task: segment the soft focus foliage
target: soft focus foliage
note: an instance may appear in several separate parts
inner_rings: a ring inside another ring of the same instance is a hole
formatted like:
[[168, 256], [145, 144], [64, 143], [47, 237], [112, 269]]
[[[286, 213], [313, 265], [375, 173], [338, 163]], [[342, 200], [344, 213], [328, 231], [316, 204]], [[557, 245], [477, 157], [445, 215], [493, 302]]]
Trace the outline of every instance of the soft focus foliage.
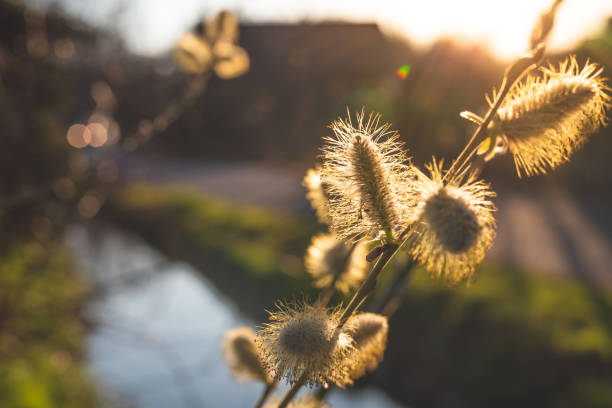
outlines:
[[306, 270], [311, 274], [314, 279], [314, 286], [321, 288], [327, 287], [333, 282], [336, 289], [345, 294], [359, 286], [359, 285], [366, 275], [368, 271], [368, 264], [366, 261], [366, 257], [368, 250], [368, 245], [364, 242], [360, 242], [353, 244], [340, 240], [332, 233], [322, 233], [313, 237], [311, 244], [308, 248], [304, 261]]
[[354, 345], [354, 349], [346, 362], [349, 368], [349, 376], [353, 381], [360, 378], [368, 371], [373, 371], [382, 361], [387, 342], [388, 326], [387, 318], [381, 315], [372, 313], [359, 313], [351, 317], [347, 323], [347, 327], [351, 328]]
[[320, 169], [318, 166], [313, 169], [308, 170], [303, 180], [303, 186], [307, 189], [306, 197], [309, 201], [312, 207], [316, 212], [317, 217], [320, 223], [329, 225], [332, 221], [329, 214], [329, 188], [328, 184], [324, 184], [321, 179], [321, 174]]
[[[612, 291], [586, 286], [571, 280], [539, 276], [484, 262], [476, 285], [450, 288], [419, 273], [414, 274], [409, 284], [411, 288], [403, 306], [394, 317], [394, 323], [412, 319], [410, 327], [393, 324], [389, 346], [383, 364], [390, 374], [401, 369], [405, 376], [398, 378], [391, 375], [385, 380], [398, 398], [410, 398], [418, 405], [439, 405], [438, 389], [458, 396], [467, 406], [510, 406], [534, 404], [538, 406], [561, 407], [581, 406], [606, 407], [612, 400], [612, 389], [606, 385], [612, 383], [612, 327], [610, 323], [612, 308]], [[414, 378], [415, 382], [405, 383], [401, 378]]]
[[212, 51], [208, 43], [201, 37], [192, 33], [186, 33], [179, 41], [175, 49], [174, 56], [176, 61], [183, 70], [190, 73], [202, 73], [209, 69], [213, 59]]
[[225, 341], [223, 348], [223, 356], [226, 363], [229, 367], [233, 376], [240, 381], [254, 380], [266, 383], [272, 383], [267, 372], [262, 363], [260, 353], [255, 342], [255, 332], [249, 327], [242, 327], [227, 331]]
[[[223, 201], [200, 193], [195, 190], [186, 188], [166, 188], [150, 184], [137, 184], [117, 191], [112, 203], [111, 211], [117, 210], [116, 215], [125, 225], [145, 227], [140, 231], [157, 245], [171, 245], [173, 253], [199, 252], [230, 261], [235, 268], [261, 279], [270, 278], [279, 272], [297, 278], [306, 278], [301, 261], [311, 235], [316, 231], [316, 227], [304, 224], [299, 218], [284, 214], [276, 214], [262, 209], [244, 205], [230, 205]], [[157, 223], [146, 226], [141, 222], [152, 217], [157, 218]]]
[[198, 34], [192, 33], [187, 33], [183, 35], [174, 48], [174, 57], [177, 64], [186, 72], [193, 74], [203, 74], [212, 68], [221, 79], [231, 79], [242, 75], [248, 71], [250, 64], [250, 60], [246, 51], [236, 44], [239, 32], [238, 22], [235, 16], [227, 11], [222, 11], [210, 20], [204, 23], [204, 32]]
[[67, 255], [62, 248], [47, 242], [45, 247], [38, 243], [15, 244], [0, 257], [0, 298], [2, 302], [0, 309], [0, 407], [52, 408], [58, 407], [77, 408], [95, 405], [98, 399], [92, 380], [82, 366], [85, 326], [75, 315], [81, 308], [85, 294], [84, 285], [75, 275]]

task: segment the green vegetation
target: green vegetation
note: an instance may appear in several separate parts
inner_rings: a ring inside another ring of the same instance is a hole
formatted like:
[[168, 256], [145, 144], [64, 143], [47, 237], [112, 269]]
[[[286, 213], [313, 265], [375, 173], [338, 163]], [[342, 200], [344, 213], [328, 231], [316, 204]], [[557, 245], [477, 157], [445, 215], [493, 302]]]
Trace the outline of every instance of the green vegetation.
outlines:
[[[469, 287], [448, 288], [445, 283], [433, 281], [420, 269], [412, 274], [405, 302], [393, 318], [387, 354], [382, 365], [367, 381], [374, 382], [402, 401], [421, 406], [448, 406], [449, 399], [461, 401], [460, 406], [608, 407], [612, 405], [612, 293], [567, 280], [532, 275], [492, 263], [485, 263], [480, 269], [477, 280]], [[301, 259], [312, 235], [319, 229], [312, 223], [299, 218], [219, 201], [192, 190], [146, 185], [127, 186], [114, 196], [106, 214], [143, 236], [166, 254], [192, 263], [238, 304], [245, 313], [260, 321], [263, 308], [267, 308], [279, 297], [299, 296], [303, 292], [314, 295], [301, 264]]]
[[82, 357], [85, 327], [78, 317], [85, 293], [83, 283], [75, 276], [67, 253], [60, 247], [47, 243], [23, 243], [13, 245], [0, 259], [0, 405], [4, 408], [52, 408], [56, 407], [71, 408], [91, 407], [96, 405], [97, 395], [90, 377], [80, 363]]
[[247, 206], [231, 205], [185, 188], [169, 188], [146, 185], [135, 185], [119, 191], [112, 199], [106, 211], [121, 224], [135, 231], [170, 257], [191, 262], [204, 272], [215, 285], [238, 301], [244, 312], [255, 318], [265, 317], [263, 309], [271, 307], [280, 294], [301, 293], [308, 285], [309, 281], [302, 264], [302, 258], [313, 234], [318, 230], [316, 225], [286, 214], [278, 214]]
[[469, 287], [448, 288], [444, 283], [432, 281], [419, 269], [413, 274], [403, 306], [392, 319], [389, 346], [381, 372], [402, 373], [400, 377], [387, 376], [389, 392], [418, 406], [443, 406], [449, 395], [458, 397], [469, 406], [612, 407], [612, 292], [586, 287], [572, 281], [525, 274], [508, 267], [485, 263], [480, 269], [477, 281]]

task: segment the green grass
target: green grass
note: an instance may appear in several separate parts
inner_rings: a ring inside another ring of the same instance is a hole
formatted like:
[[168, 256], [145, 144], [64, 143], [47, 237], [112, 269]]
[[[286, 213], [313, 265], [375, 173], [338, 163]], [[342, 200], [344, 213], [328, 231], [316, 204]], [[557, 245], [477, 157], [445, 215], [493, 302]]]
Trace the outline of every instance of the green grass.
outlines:
[[[481, 267], [477, 281], [469, 287], [449, 288], [428, 278], [424, 272], [418, 270], [413, 274], [403, 306], [392, 319], [389, 347], [384, 365], [381, 369], [385, 384], [393, 394], [418, 406], [445, 406], [449, 397], [459, 398], [466, 406], [612, 407], [612, 297], [610, 292], [589, 288], [569, 280], [544, 278], [488, 262]], [[401, 376], [383, 375], [401, 371]]]
[[[392, 320], [388, 351], [384, 362], [368, 380], [386, 389], [401, 401], [423, 407], [465, 406], [601, 407], [612, 407], [612, 296], [610, 291], [585, 286], [574, 281], [548, 278], [488, 262], [480, 268], [477, 280], [470, 287], [460, 286], [451, 289], [443, 283], [434, 281], [418, 269], [412, 273], [406, 299]], [[194, 191], [173, 188], [139, 185], [125, 188], [116, 194], [107, 212], [125, 226], [139, 233], [168, 255], [191, 262], [239, 305], [245, 313], [261, 322], [265, 317], [263, 310], [279, 298], [290, 298], [304, 292], [314, 294], [301, 264], [301, 259], [311, 237], [320, 227], [299, 218], [221, 202]]]
[[106, 210], [108, 214], [124, 226], [136, 232], [171, 258], [188, 261], [197, 266], [216, 286], [236, 299], [244, 312], [257, 319], [265, 318], [264, 308], [271, 308], [280, 293], [289, 298], [293, 294], [300, 294], [306, 288], [306, 293], [316, 293], [308, 289], [308, 280], [302, 264], [302, 258], [312, 235], [321, 229], [312, 223], [290, 215], [278, 214], [247, 206], [231, 205], [190, 189], [135, 185], [124, 189], [115, 194]]
[[92, 407], [96, 405], [97, 397], [93, 381], [81, 364], [85, 331], [79, 316], [85, 293], [83, 284], [74, 273], [67, 253], [60, 247], [47, 242], [44, 246], [33, 242], [13, 245], [0, 259], [0, 406], [4, 408], [51, 408], [60, 407], [71, 408]]
[[602, 310], [592, 297], [592, 290], [569, 280], [546, 278], [538, 275], [527, 276], [519, 271], [486, 262], [480, 272], [478, 280], [469, 287], [461, 286], [454, 288], [449, 288], [431, 280], [423, 273], [415, 273], [412, 283], [413, 290], [424, 298], [434, 296], [444, 296], [449, 298], [448, 309], [451, 317], [455, 314], [459, 316], [472, 305], [481, 304], [488, 320], [511, 321], [528, 326], [535, 331], [543, 330], [549, 338], [551, 347], [561, 352], [594, 353], [606, 358], [612, 358], [612, 337], [609, 331], [609, 314], [612, 310], [612, 295], [609, 291], [604, 293], [607, 310]]

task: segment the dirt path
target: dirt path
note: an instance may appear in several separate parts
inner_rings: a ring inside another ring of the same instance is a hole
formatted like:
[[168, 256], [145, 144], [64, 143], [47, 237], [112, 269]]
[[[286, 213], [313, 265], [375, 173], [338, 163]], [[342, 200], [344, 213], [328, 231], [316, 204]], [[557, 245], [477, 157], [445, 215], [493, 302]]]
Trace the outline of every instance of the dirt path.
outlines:
[[[595, 210], [584, 211], [585, 205], [580, 206], [566, 194], [547, 191], [527, 194], [509, 191], [500, 194], [496, 201], [498, 230], [497, 237], [489, 256], [531, 271], [547, 275], [569, 275], [587, 284], [612, 286], [612, 226], [609, 222], [607, 213], [612, 206], [598, 201]], [[124, 168], [127, 179], [131, 181], [151, 181], [167, 184], [192, 186], [211, 194], [230, 200], [288, 212], [303, 213], [310, 211], [301, 184], [302, 175], [290, 170], [252, 163], [200, 163], [157, 161], [146, 159], [134, 159]]]
[[595, 225], [593, 214], [588, 215], [567, 195], [557, 192], [549, 192], [527, 195], [509, 192], [501, 195], [497, 200], [498, 211], [497, 215], [498, 229], [497, 239], [490, 253], [492, 257], [506, 261], [520, 267], [551, 275], [571, 275], [586, 283], [600, 283], [612, 286], [612, 232], [602, 225]]

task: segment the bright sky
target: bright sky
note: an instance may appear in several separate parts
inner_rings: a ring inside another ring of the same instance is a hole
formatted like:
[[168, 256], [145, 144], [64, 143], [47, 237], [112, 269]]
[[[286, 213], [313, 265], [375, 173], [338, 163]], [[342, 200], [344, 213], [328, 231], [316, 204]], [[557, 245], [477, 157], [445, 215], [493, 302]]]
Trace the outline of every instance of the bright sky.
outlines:
[[[153, 54], [163, 52], [173, 45], [183, 32], [189, 29], [204, 15], [213, 13], [224, 8], [234, 11], [244, 20], [252, 22], [295, 22], [303, 20], [316, 21], [327, 19], [343, 19], [362, 22], [376, 21], [385, 29], [398, 34], [404, 34], [413, 42], [419, 45], [428, 45], [440, 36], [446, 36], [488, 46], [498, 56], [511, 59], [525, 50], [532, 26], [540, 12], [548, 8], [553, 0], [403, 0], [209, 0], [28, 0], [28, 2], [44, 6], [59, 1], [71, 15], [81, 18], [91, 24], [115, 27], [135, 52]], [[612, 13], [612, 0], [565, 0], [558, 10], [556, 24], [550, 40], [551, 50], [563, 50], [577, 44], [582, 38], [599, 33]]]

